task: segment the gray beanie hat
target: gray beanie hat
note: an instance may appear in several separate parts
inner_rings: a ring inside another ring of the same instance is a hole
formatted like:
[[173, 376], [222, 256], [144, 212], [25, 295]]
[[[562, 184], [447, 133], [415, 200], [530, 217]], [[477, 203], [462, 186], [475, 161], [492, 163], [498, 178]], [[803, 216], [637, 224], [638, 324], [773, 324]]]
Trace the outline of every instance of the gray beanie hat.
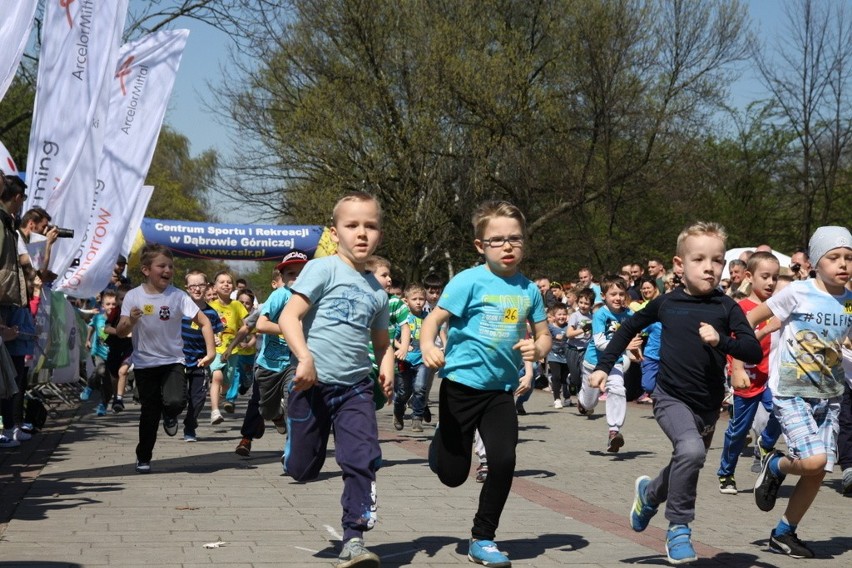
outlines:
[[836, 248], [847, 248], [852, 249], [852, 235], [847, 228], [838, 226], [824, 226], [818, 228], [811, 237], [808, 249], [809, 258], [814, 267], [818, 264], [819, 260], [829, 251]]

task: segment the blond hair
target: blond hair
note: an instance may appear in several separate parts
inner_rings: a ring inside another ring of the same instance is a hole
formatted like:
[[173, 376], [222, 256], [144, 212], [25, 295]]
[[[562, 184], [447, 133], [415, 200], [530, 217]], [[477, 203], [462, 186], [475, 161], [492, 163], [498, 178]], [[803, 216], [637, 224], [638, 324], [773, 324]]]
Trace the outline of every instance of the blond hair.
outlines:
[[714, 222], [709, 222], [699, 221], [685, 228], [679, 235], [677, 239], [676, 254], [681, 258], [684, 254], [684, 244], [687, 238], [701, 236], [711, 236], [719, 238], [725, 245], [727, 238], [727, 234], [725, 229], [721, 224]]
[[494, 200], [487, 201], [479, 205], [473, 214], [472, 219], [476, 239], [482, 239], [486, 228], [488, 224], [493, 218], [504, 217], [515, 219], [520, 224], [524, 238], [526, 235], [526, 221], [524, 216], [518, 207], [506, 201], [499, 201]]
[[367, 259], [365, 265], [365, 269], [371, 272], [375, 272], [378, 268], [382, 267], [386, 267], [390, 271], [392, 268], [391, 264], [389, 260], [383, 257], [377, 255], [373, 255]]
[[339, 210], [342, 204], [352, 202], [374, 202], [376, 206], [379, 220], [381, 223], [382, 215], [382, 210], [381, 205], [377, 199], [371, 194], [361, 191], [357, 191], [353, 192], [350, 192], [338, 199], [333, 208], [332, 213], [332, 225], [336, 226]]

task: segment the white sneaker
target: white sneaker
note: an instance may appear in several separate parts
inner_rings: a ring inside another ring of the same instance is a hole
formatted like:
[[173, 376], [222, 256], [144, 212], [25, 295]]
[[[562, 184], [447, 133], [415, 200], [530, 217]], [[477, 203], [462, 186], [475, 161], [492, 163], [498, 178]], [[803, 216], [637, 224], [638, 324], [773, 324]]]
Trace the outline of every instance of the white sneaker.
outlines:
[[224, 417], [218, 409], [211, 411], [210, 421], [211, 425], [216, 425], [221, 423], [224, 421]]
[[555, 399], [553, 405], [554, 408], [559, 409], [563, 408], [563, 403], [561, 399]]
[[22, 442], [30, 440], [33, 437], [27, 433], [19, 427], [16, 426], [13, 431], [13, 439], [19, 442]]

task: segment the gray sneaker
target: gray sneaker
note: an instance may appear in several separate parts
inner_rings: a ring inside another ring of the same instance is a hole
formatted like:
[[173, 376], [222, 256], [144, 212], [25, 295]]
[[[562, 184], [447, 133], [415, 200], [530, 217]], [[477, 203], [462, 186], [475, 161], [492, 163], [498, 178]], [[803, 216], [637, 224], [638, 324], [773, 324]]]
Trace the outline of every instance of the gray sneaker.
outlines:
[[371, 552], [365, 547], [363, 539], [359, 538], [351, 538], [344, 546], [338, 558], [337, 568], [349, 568], [353, 567], [364, 568], [380, 568], [381, 564], [380, 558], [375, 553]]
[[841, 492], [845, 495], [852, 495], [852, 468], [847, 468], [843, 470], [843, 475], [841, 483]]
[[412, 418], [412, 424], [411, 428], [412, 432], [422, 432], [424, 431], [423, 426], [423, 420], [420, 418]]

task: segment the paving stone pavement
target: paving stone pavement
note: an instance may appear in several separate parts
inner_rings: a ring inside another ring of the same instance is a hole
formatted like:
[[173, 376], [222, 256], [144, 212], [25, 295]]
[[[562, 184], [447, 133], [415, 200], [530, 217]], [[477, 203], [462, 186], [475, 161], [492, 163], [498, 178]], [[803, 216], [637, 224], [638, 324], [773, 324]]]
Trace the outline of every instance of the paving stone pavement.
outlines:
[[[280, 456], [284, 438], [271, 428], [253, 445], [251, 458], [235, 456], [244, 405], [244, 400], [222, 425], [209, 427], [205, 410], [197, 444], [159, 434], [150, 475], [135, 474], [133, 466], [139, 407], [131, 404], [125, 413], [96, 418], [91, 403], [66, 411], [35, 439], [14, 450], [0, 450], [0, 545], [0, 568], [201, 566], [264, 567], [334, 566], [339, 549], [341, 473], [333, 458], [333, 444], [319, 480], [301, 485], [282, 474]], [[661, 511], [643, 534], [631, 531], [627, 520], [636, 476], [655, 474], [666, 462], [671, 449], [646, 405], [630, 404], [624, 432], [627, 445], [617, 454], [605, 454], [606, 428], [602, 403], [591, 418], [580, 417], [574, 408], [553, 409], [550, 394], [538, 390], [527, 404], [528, 415], [519, 417], [521, 427], [516, 476], [496, 540], [516, 567], [665, 565], [664, 530], [667, 524]], [[384, 464], [378, 475], [379, 524], [366, 535], [368, 546], [382, 557], [384, 566], [446, 567], [467, 565], [467, 540], [481, 485], [472, 480], [455, 490], [442, 486], [425, 462], [432, 428], [421, 434], [394, 431], [389, 407], [378, 412]], [[792, 485], [784, 484], [776, 511], [762, 514], [753, 503], [751, 457], [741, 459], [737, 479], [741, 492], [737, 496], [720, 495], [715, 475], [726, 421], [723, 416], [699, 482], [698, 519], [691, 526], [700, 560], [694, 566], [765, 567], [852, 565], [851, 500], [839, 495], [839, 471], [830, 474], [798, 534], [819, 553], [821, 560], [797, 561], [767, 551], [767, 537], [783, 510]], [[205, 543], [224, 541], [220, 548], [206, 549]]]

